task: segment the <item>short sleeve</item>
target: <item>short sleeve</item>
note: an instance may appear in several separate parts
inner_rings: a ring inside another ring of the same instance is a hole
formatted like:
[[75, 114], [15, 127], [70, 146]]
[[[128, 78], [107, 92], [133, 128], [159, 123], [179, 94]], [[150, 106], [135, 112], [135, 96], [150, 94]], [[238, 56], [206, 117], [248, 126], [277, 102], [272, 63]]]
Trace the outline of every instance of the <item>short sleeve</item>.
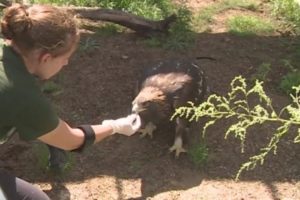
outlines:
[[49, 101], [42, 94], [37, 93], [33, 94], [26, 94], [21, 103], [20, 101], [18, 107], [19, 108], [17, 113], [15, 117], [15, 126], [18, 133], [21, 139], [26, 140], [30, 140], [35, 139], [53, 130], [57, 127], [59, 123], [59, 119], [57, 115], [51, 105]]

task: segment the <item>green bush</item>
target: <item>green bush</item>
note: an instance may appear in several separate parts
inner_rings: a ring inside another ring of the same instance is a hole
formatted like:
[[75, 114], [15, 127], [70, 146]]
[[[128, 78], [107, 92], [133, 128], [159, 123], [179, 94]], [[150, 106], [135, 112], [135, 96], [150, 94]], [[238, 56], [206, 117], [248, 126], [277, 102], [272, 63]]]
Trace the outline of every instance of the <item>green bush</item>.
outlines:
[[[178, 108], [172, 117], [183, 117], [188, 119], [191, 121], [197, 121], [204, 116], [209, 118], [203, 129], [203, 134], [207, 131], [208, 127], [213, 125], [218, 121], [224, 119], [233, 119], [233, 124], [229, 126], [229, 127], [225, 133], [225, 139], [230, 135], [232, 135], [241, 141], [241, 151], [244, 152], [248, 129], [256, 125], [261, 125], [265, 123], [275, 123], [278, 127], [269, 140], [269, 143], [265, 146], [261, 148], [259, 153], [249, 158], [249, 161], [242, 164], [235, 178], [238, 179], [243, 171], [254, 169], [259, 164], [263, 164], [266, 157], [268, 155], [272, 152], [276, 155], [278, 144], [286, 134], [288, 134], [291, 127], [294, 126], [298, 127], [297, 133], [295, 134], [294, 143], [300, 143], [300, 85], [297, 87], [293, 87], [295, 94], [291, 94], [292, 103], [282, 108], [280, 112], [277, 113], [273, 108], [271, 99], [265, 93], [262, 86], [263, 82], [257, 81], [252, 88], [248, 88], [246, 80], [240, 76], [237, 76], [231, 83], [231, 91], [226, 96], [210, 95], [206, 101], [196, 106], [191, 102], [189, 106], [182, 107]], [[257, 97], [258, 102], [251, 106], [248, 100], [250, 95], [255, 97]]]
[[75, 164], [74, 157], [71, 153], [67, 152], [67, 162], [62, 170], [63, 171], [57, 172], [59, 171], [51, 171], [48, 165], [49, 157], [49, 150], [47, 146], [45, 144], [41, 143], [34, 143], [33, 148], [33, 153], [37, 160], [37, 165], [42, 171], [46, 172], [53, 173], [56, 175], [63, 175], [71, 171], [72, 167], [74, 167]]
[[251, 77], [251, 81], [253, 81], [257, 80], [264, 81], [264, 83], [267, 79], [267, 77], [271, 70], [271, 64], [269, 63], [262, 63], [261, 66], [260, 64], [256, 70], [255, 75], [254, 73]]
[[200, 167], [207, 163], [208, 157], [208, 149], [205, 144], [200, 143], [202, 144], [193, 145], [187, 152], [189, 157], [194, 164], [198, 167]]
[[295, 72], [290, 72], [288, 73], [284, 76], [283, 77], [280, 82], [279, 88], [285, 92], [287, 94], [291, 94], [293, 91], [293, 86], [298, 85], [300, 85], [300, 71], [293, 71]]

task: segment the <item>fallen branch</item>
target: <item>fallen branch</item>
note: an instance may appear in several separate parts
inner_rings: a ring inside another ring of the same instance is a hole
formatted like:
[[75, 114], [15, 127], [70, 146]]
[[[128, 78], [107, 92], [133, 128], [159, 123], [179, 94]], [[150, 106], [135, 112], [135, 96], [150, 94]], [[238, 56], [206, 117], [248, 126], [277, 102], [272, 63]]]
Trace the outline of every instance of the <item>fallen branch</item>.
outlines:
[[126, 27], [143, 34], [156, 33], [158, 32], [163, 33], [167, 33], [171, 23], [176, 21], [176, 14], [171, 15], [165, 19], [156, 21], [147, 19], [136, 15], [119, 10], [103, 9], [99, 8], [77, 7], [66, 7], [66, 9], [76, 13], [78, 17], [92, 20], [96, 20], [106, 21], [118, 24]]

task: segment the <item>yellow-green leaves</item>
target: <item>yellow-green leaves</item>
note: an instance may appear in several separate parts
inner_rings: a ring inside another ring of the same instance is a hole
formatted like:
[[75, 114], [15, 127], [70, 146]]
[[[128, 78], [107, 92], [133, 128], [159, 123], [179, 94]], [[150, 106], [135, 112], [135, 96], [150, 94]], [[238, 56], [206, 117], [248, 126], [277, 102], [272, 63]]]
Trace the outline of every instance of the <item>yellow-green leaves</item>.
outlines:
[[[265, 92], [263, 88], [263, 82], [256, 80], [254, 87], [249, 88], [244, 78], [240, 76], [236, 76], [231, 83], [231, 91], [225, 96], [219, 96], [215, 94], [210, 95], [206, 101], [197, 106], [196, 106], [191, 102], [189, 102], [188, 106], [178, 108], [172, 117], [173, 118], [177, 116], [184, 117], [192, 121], [197, 121], [204, 116], [209, 118], [203, 129], [203, 135], [208, 132], [208, 128], [216, 123], [216, 121], [230, 118], [232, 123], [225, 132], [225, 140], [230, 134], [241, 141], [241, 152], [244, 152], [244, 148], [248, 129], [253, 126], [263, 124], [267, 122], [274, 123], [279, 126], [269, 140], [269, 142], [266, 146], [261, 148], [259, 153], [249, 158], [250, 159], [241, 166], [236, 176], [236, 181], [243, 171], [255, 168], [257, 164], [263, 164], [265, 158], [271, 151], [276, 154], [278, 144], [283, 136], [287, 134], [292, 126], [300, 126], [300, 86], [294, 87], [295, 93], [291, 94], [292, 99], [292, 103], [282, 108], [278, 114], [273, 108], [271, 100]], [[294, 143], [300, 143], [300, 127], [294, 139]], [[252, 100], [250, 103], [250, 95]]]

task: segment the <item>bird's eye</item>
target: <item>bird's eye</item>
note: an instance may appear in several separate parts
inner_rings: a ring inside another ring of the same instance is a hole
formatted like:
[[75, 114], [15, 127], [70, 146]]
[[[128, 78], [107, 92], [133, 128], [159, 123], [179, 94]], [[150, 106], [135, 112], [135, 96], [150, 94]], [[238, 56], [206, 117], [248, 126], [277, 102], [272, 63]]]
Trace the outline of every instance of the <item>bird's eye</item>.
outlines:
[[162, 93], [157, 95], [159, 96], [157, 97], [161, 98], [165, 95]]
[[142, 107], [148, 107], [150, 103], [149, 101], [144, 101], [146, 102], [142, 102]]

